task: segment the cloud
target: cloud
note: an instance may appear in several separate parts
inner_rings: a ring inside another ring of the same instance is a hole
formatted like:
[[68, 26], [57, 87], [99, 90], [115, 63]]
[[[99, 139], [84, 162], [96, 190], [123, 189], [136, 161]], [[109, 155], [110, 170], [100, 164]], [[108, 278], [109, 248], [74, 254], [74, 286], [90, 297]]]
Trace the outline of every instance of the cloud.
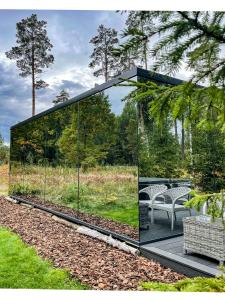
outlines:
[[[126, 18], [126, 14], [115, 13], [114, 11], [63, 11], [45, 10], [41, 11], [17, 10], [6, 11], [0, 10], [0, 70], [0, 130], [6, 142], [9, 143], [9, 130], [10, 126], [31, 116], [31, 83], [30, 78], [21, 78], [15, 63], [6, 58], [4, 52], [8, 50], [15, 45], [16, 23], [20, 20], [29, 16], [33, 13], [37, 14], [39, 19], [47, 21], [47, 30], [49, 38], [53, 46], [52, 52], [55, 58], [54, 64], [52, 65], [41, 74], [41, 78], [46, 81], [49, 85], [46, 89], [37, 90], [36, 105], [36, 111], [38, 113], [49, 108], [53, 105], [52, 102], [62, 89], [66, 89], [69, 93], [71, 98], [94, 87], [95, 83], [100, 84], [103, 82], [103, 78], [94, 78], [93, 71], [88, 68], [89, 58], [92, 51], [92, 46], [89, 42], [91, 38], [96, 34], [98, 26], [102, 23], [106, 26], [114, 28], [119, 31], [123, 28]], [[121, 109], [120, 96], [116, 94], [111, 96], [113, 110], [117, 113]], [[179, 75], [184, 78], [189, 75], [184, 67], [180, 72]]]
[[[31, 116], [31, 83], [29, 78], [21, 78], [14, 62], [9, 62], [4, 56], [0, 55], [0, 127], [0, 131], [2, 134], [6, 143], [9, 143], [9, 127]], [[93, 87], [96, 82], [101, 84], [102, 79], [95, 79], [88, 68], [82, 68], [78, 66], [75, 68], [68, 68], [65, 72], [59, 73], [53, 77], [50, 77], [45, 74], [44, 78], [50, 85], [45, 89], [38, 90], [36, 93], [36, 112], [38, 113], [47, 109], [53, 106], [52, 102], [62, 89], [66, 89], [69, 93], [71, 98], [76, 96], [85, 91]]]

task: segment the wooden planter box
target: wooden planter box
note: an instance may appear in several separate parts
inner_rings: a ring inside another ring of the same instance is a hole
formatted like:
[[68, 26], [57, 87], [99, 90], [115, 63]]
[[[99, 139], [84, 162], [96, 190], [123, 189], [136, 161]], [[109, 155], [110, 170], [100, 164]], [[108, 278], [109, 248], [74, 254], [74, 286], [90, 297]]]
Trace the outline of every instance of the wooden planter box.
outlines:
[[192, 252], [207, 256], [218, 260], [222, 265], [225, 260], [225, 230], [222, 221], [218, 220], [212, 223], [210, 217], [202, 216], [196, 216], [194, 217], [190, 217], [184, 218], [183, 222], [184, 228], [184, 253]]

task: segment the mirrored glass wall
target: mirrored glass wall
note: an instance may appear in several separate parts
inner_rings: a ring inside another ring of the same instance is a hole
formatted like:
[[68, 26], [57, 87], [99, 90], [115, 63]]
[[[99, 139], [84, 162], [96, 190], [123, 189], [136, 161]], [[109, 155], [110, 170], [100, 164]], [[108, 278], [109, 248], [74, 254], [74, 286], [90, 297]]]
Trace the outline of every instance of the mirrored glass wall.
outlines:
[[139, 241], [138, 185], [137, 144], [137, 112], [136, 105], [129, 98], [129, 94], [135, 88], [122, 86], [114, 86], [103, 91], [25, 123], [12, 129], [11, 166], [11, 194], [55, 210], [65, 213], [88, 223], [127, 237], [134, 240]]
[[159, 119], [151, 108], [154, 97], [147, 96], [141, 98], [138, 104], [138, 124], [139, 190], [140, 230], [140, 242], [144, 243], [172, 237], [183, 233], [183, 219], [190, 216], [202, 214], [202, 210], [198, 211], [196, 209], [187, 207], [187, 201], [193, 198], [193, 192], [200, 194], [219, 192], [225, 187], [225, 154], [224, 141], [225, 135], [218, 129], [213, 126], [203, 127], [198, 125], [201, 120], [201, 115], [197, 116], [194, 120], [184, 121], [189, 112], [181, 109], [182, 113], [175, 119], [169, 108], [163, 110]]
[[[121, 235], [142, 243], [150, 242], [175, 236], [183, 233], [183, 219], [191, 215], [202, 214], [194, 209], [189, 209], [186, 205], [187, 201], [192, 198], [192, 190], [199, 193], [218, 192], [225, 188], [225, 161], [224, 134], [214, 126], [200, 128], [198, 124], [202, 116], [190, 122], [185, 121], [188, 112], [184, 110], [175, 120], [169, 109], [157, 119], [150, 108], [154, 97], [147, 95], [137, 99], [133, 98], [137, 91], [134, 87], [122, 85], [113, 86], [49, 113], [16, 126], [12, 128], [11, 141], [10, 194], [61, 212], [101, 228]], [[139, 82], [146, 79], [138, 77]], [[150, 76], [146, 81], [152, 81]]]

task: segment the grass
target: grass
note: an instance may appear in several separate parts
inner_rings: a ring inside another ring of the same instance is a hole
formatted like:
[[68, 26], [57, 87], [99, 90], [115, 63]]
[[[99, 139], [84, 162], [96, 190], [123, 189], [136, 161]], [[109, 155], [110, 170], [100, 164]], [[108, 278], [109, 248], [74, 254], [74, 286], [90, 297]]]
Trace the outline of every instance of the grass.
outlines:
[[76, 290], [87, 289], [87, 287], [75, 280], [71, 279], [68, 272], [64, 270], [54, 268], [50, 262], [42, 260], [36, 253], [34, 249], [25, 245], [17, 235], [2, 227], [0, 227], [0, 288], [18, 288], [41, 289], [67, 289]]
[[8, 165], [0, 165], [0, 195], [7, 195], [8, 193]]
[[[123, 166], [96, 166], [98, 167], [88, 169], [85, 173], [80, 169], [80, 194], [79, 205], [81, 211], [93, 214], [112, 220], [138, 228], [138, 213], [137, 170], [135, 167]], [[45, 199], [51, 202], [64, 205], [75, 209], [78, 207], [77, 190], [77, 175], [73, 168], [57, 166], [58, 167], [26, 166], [23, 178], [25, 183], [24, 189], [17, 184], [14, 186], [21, 192], [25, 194], [35, 194], [41, 198], [45, 196]], [[13, 169], [13, 179], [15, 183], [20, 183], [22, 180], [19, 167]], [[45, 175], [46, 170], [46, 179], [45, 194], [43, 195]]]

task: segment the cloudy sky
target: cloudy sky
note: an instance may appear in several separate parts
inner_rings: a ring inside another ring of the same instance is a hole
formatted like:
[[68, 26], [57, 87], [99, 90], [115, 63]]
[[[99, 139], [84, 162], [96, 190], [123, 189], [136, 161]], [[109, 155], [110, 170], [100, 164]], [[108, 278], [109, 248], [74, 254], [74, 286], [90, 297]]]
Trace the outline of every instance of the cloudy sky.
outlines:
[[[6, 58], [5, 52], [9, 50], [15, 45], [16, 36], [16, 23], [22, 19], [27, 17], [34, 13], [38, 14], [38, 19], [42, 19], [47, 21], [47, 29], [50, 40], [54, 47], [52, 53], [55, 58], [55, 62], [50, 68], [45, 70], [42, 77], [49, 85], [49, 87], [38, 91], [36, 101], [36, 113], [40, 112], [52, 106], [52, 101], [59, 92], [64, 88], [68, 91], [71, 97], [73, 97], [93, 87], [95, 83], [101, 84], [104, 79], [93, 77], [92, 72], [88, 67], [89, 61], [89, 57], [92, 51], [92, 45], [88, 42], [96, 33], [97, 28], [101, 24], [112, 27], [119, 31], [124, 27], [126, 14], [121, 14], [114, 11], [54, 11], [48, 10], [42, 11], [32, 10], [0, 10], [0, 112], [0, 131], [6, 143], [9, 143], [9, 130], [10, 126], [31, 116], [31, 84], [30, 79], [26, 79], [19, 77], [19, 71], [16, 67], [15, 62]], [[186, 78], [185, 73], [181, 73], [179, 77]]]
[[14, 62], [6, 58], [5, 52], [9, 50], [15, 45], [16, 36], [16, 23], [22, 19], [28, 17], [33, 13], [37, 14], [39, 19], [47, 20], [47, 29], [50, 40], [54, 47], [52, 53], [55, 58], [55, 62], [50, 68], [45, 70], [42, 78], [49, 83], [49, 88], [37, 91], [37, 112], [40, 112], [52, 106], [52, 101], [57, 94], [64, 88], [70, 93], [71, 98], [93, 87], [95, 83], [103, 83], [103, 78], [96, 78], [91, 75], [93, 71], [88, 68], [89, 58], [92, 48], [88, 41], [96, 34], [97, 27], [101, 24], [112, 27], [119, 30], [124, 26], [125, 16], [113, 11], [52, 11], [8, 10], [0, 10], [0, 110], [0, 131], [3, 136], [6, 143], [9, 143], [9, 127], [14, 124], [31, 116], [31, 85], [30, 80], [19, 77], [19, 71], [16, 67]]

